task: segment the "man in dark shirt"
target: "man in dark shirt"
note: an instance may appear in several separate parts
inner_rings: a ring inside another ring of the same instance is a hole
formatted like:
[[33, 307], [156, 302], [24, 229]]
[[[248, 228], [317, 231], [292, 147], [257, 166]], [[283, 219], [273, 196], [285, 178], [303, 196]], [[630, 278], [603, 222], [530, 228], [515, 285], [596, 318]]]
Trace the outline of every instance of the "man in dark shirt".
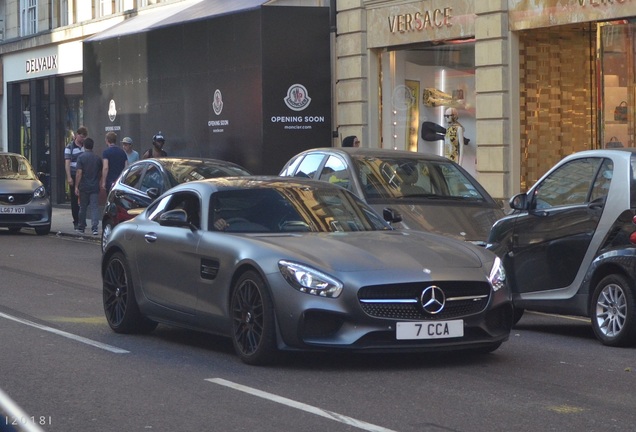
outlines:
[[77, 162], [76, 182], [75, 192], [79, 197], [79, 210], [78, 231], [83, 233], [86, 226], [87, 211], [90, 209], [90, 214], [92, 225], [92, 234], [95, 236], [99, 234], [98, 230], [100, 217], [98, 204], [100, 183], [103, 165], [101, 158], [93, 152], [94, 142], [91, 138], [87, 138], [84, 142], [84, 152], [78, 157]]
[[77, 160], [80, 154], [84, 151], [83, 144], [88, 135], [88, 131], [86, 127], [80, 126], [77, 130], [72, 141], [65, 147], [64, 153], [66, 177], [69, 187], [72, 217], [75, 230], [78, 230], [78, 218], [79, 210], [78, 197], [75, 193], [76, 167]]
[[128, 158], [126, 152], [117, 145], [117, 135], [113, 132], [109, 132], [106, 134], [105, 141], [108, 147], [102, 152], [103, 164], [101, 182], [101, 188], [106, 190], [107, 194], [112, 187], [112, 186], [128, 163]]

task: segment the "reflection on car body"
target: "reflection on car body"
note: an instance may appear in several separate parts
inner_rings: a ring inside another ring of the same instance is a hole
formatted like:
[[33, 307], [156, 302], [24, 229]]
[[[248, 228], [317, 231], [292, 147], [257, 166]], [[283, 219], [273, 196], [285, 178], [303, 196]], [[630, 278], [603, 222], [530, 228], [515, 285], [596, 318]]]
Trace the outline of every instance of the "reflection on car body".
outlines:
[[213, 159], [188, 157], [165, 157], [167, 158], [147, 159], [136, 162], [125, 169], [114, 184], [107, 197], [102, 218], [102, 248], [107, 241], [114, 226], [123, 221], [130, 219], [139, 213], [139, 209], [145, 208], [158, 196], [178, 184], [201, 179], [230, 176], [242, 176], [251, 174], [246, 170], [235, 163]]
[[45, 235], [50, 232], [51, 226], [52, 208], [48, 193], [44, 185], [32, 168], [28, 160], [20, 154], [0, 152], [0, 227], [4, 227], [13, 232], [17, 232], [24, 228], [34, 228], [37, 235]]
[[202, 330], [230, 337], [240, 358], [247, 363], [265, 363], [271, 361], [279, 349], [327, 350], [342, 349], [377, 351], [417, 351], [467, 349], [492, 351], [507, 339], [512, 322], [512, 306], [500, 260], [489, 251], [469, 243], [429, 233], [393, 230], [376, 212], [343, 188], [320, 181], [272, 177], [242, 177], [213, 179], [177, 185], [158, 199], [139, 216], [115, 227], [103, 255], [102, 268], [105, 314], [112, 329], [122, 333], [151, 331], [160, 322]]
[[494, 223], [487, 246], [502, 258], [509, 275], [516, 313], [516, 320], [520, 319], [524, 309], [591, 317], [594, 333], [604, 344], [615, 346], [632, 345], [636, 343], [636, 197], [636, 150], [632, 149], [616, 150], [591, 150], [570, 155], [555, 165], [526, 193], [516, 195], [509, 201], [514, 213]]
[[501, 208], [474, 178], [456, 163], [440, 156], [403, 151], [355, 148], [319, 148], [303, 152], [293, 157], [280, 172], [282, 176], [311, 178], [336, 184], [351, 191], [379, 212], [388, 207], [401, 214], [404, 220], [395, 227], [423, 230], [448, 235], [484, 245], [492, 224], [504, 215]]

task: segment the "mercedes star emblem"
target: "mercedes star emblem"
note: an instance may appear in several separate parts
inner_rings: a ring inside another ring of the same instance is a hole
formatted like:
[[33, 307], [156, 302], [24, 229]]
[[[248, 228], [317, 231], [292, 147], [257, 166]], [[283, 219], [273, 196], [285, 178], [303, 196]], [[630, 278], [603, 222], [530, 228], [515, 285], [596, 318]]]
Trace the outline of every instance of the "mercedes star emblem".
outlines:
[[429, 286], [423, 290], [420, 299], [424, 311], [432, 315], [438, 314], [444, 309], [445, 303], [445, 297], [444, 293], [440, 287], [436, 286]]

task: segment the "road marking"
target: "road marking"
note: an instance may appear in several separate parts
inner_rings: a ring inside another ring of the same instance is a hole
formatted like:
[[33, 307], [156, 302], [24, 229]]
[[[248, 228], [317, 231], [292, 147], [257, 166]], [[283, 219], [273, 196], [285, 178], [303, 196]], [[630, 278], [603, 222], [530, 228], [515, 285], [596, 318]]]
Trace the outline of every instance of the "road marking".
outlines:
[[284, 405], [320, 416], [364, 430], [372, 432], [395, 432], [393, 430], [354, 419], [337, 413], [325, 410], [286, 398], [229, 381], [219, 378], [212, 378], [204, 380], [240, 391], [265, 399]]
[[0, 312], [0, 318], [4, 318], [42, 330], [59, 335], [60, 336], [102, 349], [108, 351], [119, 354], [124, 354], [129, 353], [129, 351], [99, 342], [50, 327], [27, 320], [8, 315]]

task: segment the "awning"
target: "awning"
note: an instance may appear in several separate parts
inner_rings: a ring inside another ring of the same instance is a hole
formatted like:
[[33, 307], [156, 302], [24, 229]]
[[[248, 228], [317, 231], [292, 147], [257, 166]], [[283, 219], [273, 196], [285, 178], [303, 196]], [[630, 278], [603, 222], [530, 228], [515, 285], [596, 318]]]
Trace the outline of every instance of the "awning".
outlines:
[[257, 8], [271, 1], [259, 0], [185, 0], [185, 1], [154, 8], [139, 11], [137, 15], [131, 17], [120, 23], [85, 40], [97, 41], [132, 34], [144, 32], [180, 23], [208, 18]]

